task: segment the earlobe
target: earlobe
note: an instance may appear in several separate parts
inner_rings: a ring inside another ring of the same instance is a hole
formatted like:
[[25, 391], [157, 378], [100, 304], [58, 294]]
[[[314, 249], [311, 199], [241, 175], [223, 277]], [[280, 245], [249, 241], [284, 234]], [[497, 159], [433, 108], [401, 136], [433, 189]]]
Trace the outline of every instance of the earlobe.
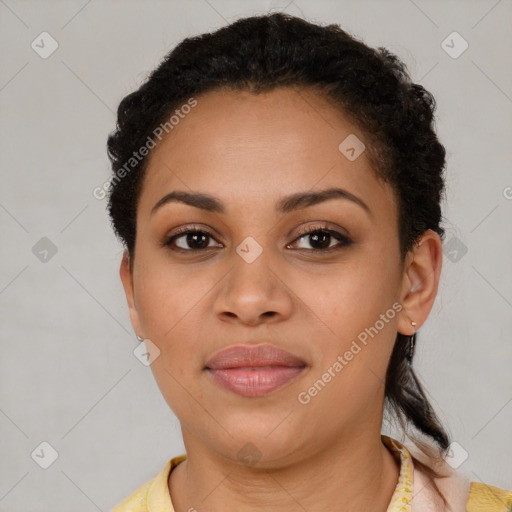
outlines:
[[401, 295], [401, 303], [403, 307], [398, 324], [398, 332], [407, 335], [412, 335], [426, 320], [433, 306], [437, 293], [442, 265], [442, 241], [437, 233], [429, 229], [422, 236], [408, 254], [407, 263], [404, 271]]

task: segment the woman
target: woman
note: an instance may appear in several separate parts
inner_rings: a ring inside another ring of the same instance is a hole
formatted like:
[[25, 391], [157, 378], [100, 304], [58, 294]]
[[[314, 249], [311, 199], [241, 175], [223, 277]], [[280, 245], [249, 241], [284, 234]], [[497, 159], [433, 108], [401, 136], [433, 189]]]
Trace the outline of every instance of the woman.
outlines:
[[[157, 475], [116, 507], [114, 511], [280, 511], [284, 510], [461, 511], [503, 511], [512, 507], [512, 492], [469, 480], [451, 468], [450, 442], [413, 371], [412, 363], [416, 333], [427, 319], [436, 297], [442, 264], [441, 202], [444, 190], [445, 151], [433, 129], [434, 98], [421, 85], [412, 84], [404, 65], [384, 48], [372, 49], [334, 25], [322, 27], [282, 13], [242, 19], [211, 34], [186, 39], [167, 56], [139, 89], [122, 100], [118, 110], [118, 126], [107, 142], [113, 170], [108, 205], [114, 228], [125, 247], [120, 271], [133, 326], [163, 396], [180, 421], [186, 453], [171, 459]], [[385, 411], [406, 429], [409, 424], [433, 442], [415, 438], [416, 449], [380, 433]]]

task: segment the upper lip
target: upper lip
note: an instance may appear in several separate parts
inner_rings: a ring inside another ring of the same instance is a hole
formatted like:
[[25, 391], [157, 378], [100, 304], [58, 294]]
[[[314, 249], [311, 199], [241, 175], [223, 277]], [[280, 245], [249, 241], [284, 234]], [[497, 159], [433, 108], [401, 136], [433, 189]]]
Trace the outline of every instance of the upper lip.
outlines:
[[220, 369], [250, 367], [276, 366], [299, 367], [303, 367], [307, 365], [302, 359], [272, 344], [265, 343], [257, 345], [236, 345], [230, 346], [216, 353], [207, 360], [205, 367], [211, 369]]

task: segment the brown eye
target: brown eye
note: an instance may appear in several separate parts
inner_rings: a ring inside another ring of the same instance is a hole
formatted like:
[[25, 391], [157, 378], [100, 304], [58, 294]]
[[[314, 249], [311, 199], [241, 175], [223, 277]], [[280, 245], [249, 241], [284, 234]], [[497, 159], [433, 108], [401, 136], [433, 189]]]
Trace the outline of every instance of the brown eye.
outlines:
[[209, 242], [214, 240], [212, 235], [207, 231], [192, 229], [186, 229], [177, 234], [167, 238], [162, 245], [168, 246], [172, 249], [188, 252], [199, 251], [212, 247]]
[[347, 237], [336, 231], [326, 228], [313, 227], [307, 229], [298, 237], [294, 243], [298, 240], [299, 241], [305, 240], [305, 243], [310, 245], [310, 247], [299, 247], [299, 250], [315, 251], [320, 252], [329, 252], [332, 250], [337, 250], [352, 243]]

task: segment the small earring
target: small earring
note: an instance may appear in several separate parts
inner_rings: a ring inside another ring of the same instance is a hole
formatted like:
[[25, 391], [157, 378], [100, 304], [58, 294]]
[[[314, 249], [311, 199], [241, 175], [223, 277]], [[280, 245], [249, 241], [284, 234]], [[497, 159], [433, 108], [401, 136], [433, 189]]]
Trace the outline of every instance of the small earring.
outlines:
[[[412, 362], [413, 357], [414, 353], [415, 344], [416, 332], [414, 332], [410, 337], [409, 344], [409, 348], [406, 356], [409, 362]], [[413, 321], [411, 321], [411, 325], [416, 328], [417, 323]]]
[[141, 342], [143, 341], [143, 338], [139, 337], [141, 336], [136, 335], [138, 341]]

